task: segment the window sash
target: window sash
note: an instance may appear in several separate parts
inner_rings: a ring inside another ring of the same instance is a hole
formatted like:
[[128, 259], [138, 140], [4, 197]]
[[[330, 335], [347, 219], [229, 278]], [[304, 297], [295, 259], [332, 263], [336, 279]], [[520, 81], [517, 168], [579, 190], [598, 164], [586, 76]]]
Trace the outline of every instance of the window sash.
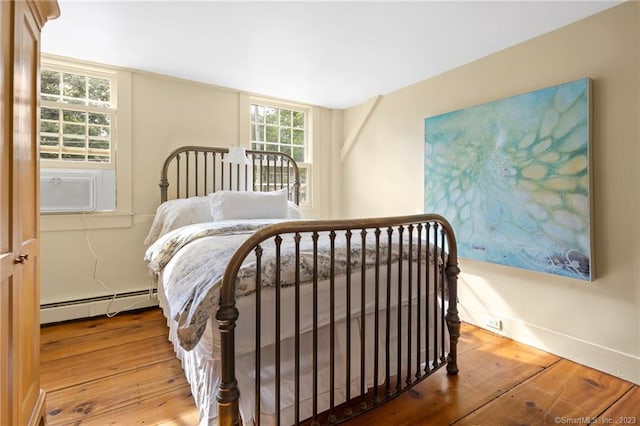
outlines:
[[[83, 67], [77, 68], [53, 64], [44, 61], [41, 65], [42, 70], [60, 73], [59, 93], [40, 93], [41, 116], [40, 121], [40, 158], [44, 167], [59, 166], [78, 168], [102, 168], [115, 169], [117, 94], [117, 79], [115, 73], [103, 72]], [[64, 74], [86, 78], [84, 97], [65, 96], [64, 91]], [[109, 80], [109, 101], [99, 101], [90, 97], [90, 79]], [[42, 111], [56, 110], [57, 118], [43, 116]], [[71, 116], [75, 113], [83, 119], [65, 120], [65, 115]]]
[[[115, 150], [115, 125], [116, 113], [115, 109], [108, 109], [83, 105], [61, 103], [42, 100], [41, 105], [41, 110], [45, 109], [57, 110], [59, 119], [40, 118], [40, 152], [42, 161], [69, 164], [109, 165], [113, 166]], [[84, 121], [64, 121], [64, 112], [77, 112], [84, 115]], [[108, 116], [108, 125], [89, 122], [92, 115]], [[107, 130], [108, 135], [91, 134], [92, 130], [98, 131]], [[77, 133], [64, 131], [74, 126], [82, 131]], [[108, 149], [96, 146], [108, 142]], [[52, 125], [52, 131], [47, 131], [46, 124]], [[99, 161], [103, 158], [107, 161]], [[83, 146], [78, 146], [81, 142]]]
[[[292, 156], [298, 165], [300, 176], [299, 203], [306, 205], [311, 204], [311, 187], [312, 165], [309, 143], [310, 124], [310, 112], [307, 108], [284, 104], [278, 104], [258, 101], [250, 102], [250, 138], [251, 148], [257, 150], [280, 152]], [[259, 108], [256, 112], [255, 108]]]
[[[294, 158], [298, 162], [310, 162], [308, 144], [308, 111], [291, 106], [282, 106], [266, 103], [252, 102], [250, 108], [250, 138], [252, 149], [286, 153]], [[261, 110], [262, 114], [254, 114], [254, 108]], [[303, 118], [300, 124], [300, 114]]]

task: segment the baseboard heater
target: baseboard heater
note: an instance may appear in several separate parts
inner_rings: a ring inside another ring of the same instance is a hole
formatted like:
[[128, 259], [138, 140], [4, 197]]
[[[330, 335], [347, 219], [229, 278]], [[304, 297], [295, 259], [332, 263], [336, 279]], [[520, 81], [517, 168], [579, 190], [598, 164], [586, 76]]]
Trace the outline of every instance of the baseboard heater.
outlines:
[[150, 292], [149, 289], [129, 292], [119, 293], [112, 302], [113, 295], [101, 296], [50, 303], [40, 305], [41, 319], [41, 324], [45, 324], [108, 314], [106, 313], [108, 308], [110, 313], [141, 308], [158, 305], [156, 291]]

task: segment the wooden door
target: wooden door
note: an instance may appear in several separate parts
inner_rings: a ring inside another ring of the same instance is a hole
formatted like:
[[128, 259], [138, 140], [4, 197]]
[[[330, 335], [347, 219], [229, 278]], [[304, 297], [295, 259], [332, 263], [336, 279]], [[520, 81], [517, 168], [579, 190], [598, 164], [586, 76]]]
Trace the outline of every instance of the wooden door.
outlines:
[[46, 20], [58, 16], [59, 10], [56, 1], [0, 1], [0, 16], [2, 57], [0, 65], [0, 205], [0, 425], [35, 425], [44, 422], [44, 392], [40, 389], [39, 370], [40, 335], [39, 252], [39, 78], [40, 32]]
[[21, 374], [14, 381], [14, 394], [17, 401], [18, 425], [36, 424], [44, 409], [44, 393], [40, 391], [39, 370], [40, 327], [39, 260], [39, 128], [39, 81], [40, 29], [30, 8], [30, 3], [20, 1], [15, 3], [14, 26], [14, 119], [13, 123], [14, 171], [13, 193], [14, 199], [14, 252], [17, 256], [14, 280], [12, 304], [15, 308], [14, 317], [13, 339], [15, 356], [12, 367]]
[[13, 3], [1, 1], [0, 6], [1, 49], [0, 64], [0, 396], [0, 425], [11, 425], [16, 423], [12, 417], [12, 396], [10, 390], [10, 360], [13, 355], [9, 350], [11, 346], [9, 344], [11, 332], [13, 328], [11, 305], [14, 267], [13, 244], [13, 222], [12, 167], [13, 151], [11, 131], [12, 131], [12, 67], [13, 61], [11, 56]]

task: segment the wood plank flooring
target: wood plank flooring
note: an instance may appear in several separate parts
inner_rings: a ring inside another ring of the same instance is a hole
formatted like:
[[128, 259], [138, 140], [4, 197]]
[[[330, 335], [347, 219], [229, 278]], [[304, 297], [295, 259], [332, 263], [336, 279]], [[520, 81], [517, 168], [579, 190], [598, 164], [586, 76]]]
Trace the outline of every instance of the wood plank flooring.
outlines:
[[[460, 374], [449, 378], [443, 368], [412, 390], [383, 406], [348, 422], [349, 426], [366, 425], [489, 425], [604, 424], [638, 424], [640, 420], [640, 388], [628, 382], [499, 336], [468, 324], [463, 324], [459, 348]], [[198, 415], [189, 388], [167, 336], [166, 322], [159, 309], [152, 308], [121, 314], [113, 318], [102, 317], [44, 326], [41, 330], [41, 383], [47, 394], [47, 425], [198, 425]]]

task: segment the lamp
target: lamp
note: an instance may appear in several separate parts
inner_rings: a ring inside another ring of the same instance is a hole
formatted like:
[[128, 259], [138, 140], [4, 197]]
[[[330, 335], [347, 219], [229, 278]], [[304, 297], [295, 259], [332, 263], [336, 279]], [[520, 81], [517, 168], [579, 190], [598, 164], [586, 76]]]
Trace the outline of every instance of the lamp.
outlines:
[[222, 161], [232, 164], [245, 165], [249, 165], [250, 162], [246, 155], [246, 151], [244, 147], [240, 146], [230, 146], [228, 152], [228, 156]]

